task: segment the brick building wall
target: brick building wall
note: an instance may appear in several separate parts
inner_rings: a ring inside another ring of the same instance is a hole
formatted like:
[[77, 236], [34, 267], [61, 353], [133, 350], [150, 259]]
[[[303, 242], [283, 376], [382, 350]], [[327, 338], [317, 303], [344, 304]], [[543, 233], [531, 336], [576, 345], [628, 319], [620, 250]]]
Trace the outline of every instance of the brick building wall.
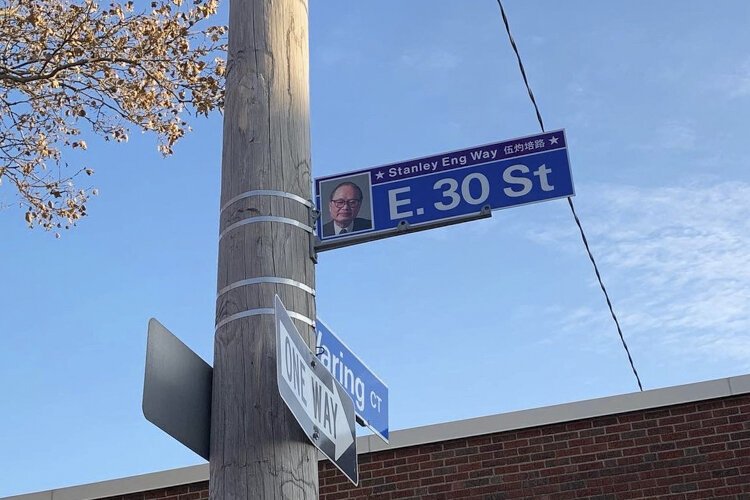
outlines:
[[[750, 395], [602, 417], [426, 444], [360, 455], [360, 486], [355, 488], [329, 461], [320, 461], [320, 500], [425, 498], [432, 499], [492, 499], [537, 498], [572, 499], [589, 498], [610, 499], [651, 498], [750, 498]], [[110, 497], [106, 500], [195, 500], [208, 498], [208, 481], [192, 484]]]
[[[610, 499], [650, 498], [669, 499], [718, 498], [750, 500], [750, 375], [729, 378], [457, 421], [391, 432], [389, 445], [372, 436], [358, 437], [360, 484], [356, 488], [325, 458], [319, 462], [321, 500], [377, 498], [382, 499], [418, 498], [437, 499], [503, 499], [526, 498], [572, 499], [585, 498]], [[0, 500], [196, 500], [208, 498], [209, 464], [199, 465], [71, 487], [16, 496]]]
[[105, 497], [107, 500], [168, 500], [200, 500], [209, 498], [208, 485], [208, 481], [201, 481], [195, 483], [152, 490], [121, 495]]
[[415, 498], [449, 499], [454, 498], [498, 499], [523, 498], [610, 498], [615, 499], [638, 498], [750, 498], [750, 395], [733, 398], [590, 419], [373, 453], [360, 457], [360, 485], [356, 488], [330, 463], [320, 462], [320, 500], [376, 498], [388, 499]]

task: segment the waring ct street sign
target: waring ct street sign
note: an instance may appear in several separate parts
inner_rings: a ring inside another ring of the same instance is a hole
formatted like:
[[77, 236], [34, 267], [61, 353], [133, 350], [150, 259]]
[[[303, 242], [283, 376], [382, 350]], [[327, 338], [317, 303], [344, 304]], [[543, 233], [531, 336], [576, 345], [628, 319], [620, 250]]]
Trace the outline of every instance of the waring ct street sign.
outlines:
[[316, 346], [319, 350], [319, 360], [348, 391], [354, 403], [356, 414], [362, 419], [362, 424], [368, 427], [387, 443], [389, 435], [388, 388], [383, 381], [368, 368], [365, 363], [318, 317], [316, 323]]

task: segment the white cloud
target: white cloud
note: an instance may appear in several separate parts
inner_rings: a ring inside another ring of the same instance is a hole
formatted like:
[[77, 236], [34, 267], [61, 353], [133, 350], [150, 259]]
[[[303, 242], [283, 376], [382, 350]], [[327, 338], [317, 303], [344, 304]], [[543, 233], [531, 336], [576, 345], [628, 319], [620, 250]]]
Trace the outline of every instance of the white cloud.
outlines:
[[750, 59], [739, 65], [731, 72], [719, 76], [717, 79], [719, 90], [723, 91], [731, 98], [738, 98], [750, 96]]
[[530, 36], [530, 40], [533, 45], [538, 46], [545, 46], [548, 42], [547, 38], [543, 36], [537, 34]]
[[[615, 307], [626, 334], [667, 348], [685, 358], [729, 360], [750, 368], [750, 184], [741, 181], [671, 187], [646, 188], [607, 185], [587, 186], [588, 197], [579, 201], [578, 205], [591, 246], [610, 291], [615, 291]], [[569, 231], [527, 233], [534, 242], [553, 245], [567, 252], [582, 251], [581, 244], [573, 250]], [[588, 330], [592, 328], [589, 309], [583, 307], [566, 314], [564, 329]]]
[[568, 93], [576, 97], [588, 97], [587, 90], [584, 86], [580, 81], [572, 81], [567, 83], [565, 87]]
[[643, 144], [642, 148], [646, 150], [665, 150], [692, 151], [696, 149], [697, 139], [697, 135], [695, 129], [692, 124], [676, 120], [670, 120], [659, 125], [654, 131], [654, 141]]
[[401, 55], [400, 60], [402, 64], [418, 70], [431, 71], [442, 71], [455, 69], [459, 64], [459, 58], [453, 53], [440, 49], [435, 49], [431, 50], [411, 50], [406, 52]]
[[324, 46], [319, 49], [317, 54], [323, 64], [327, 66], [352, 65], [360, 63], [363, 58], [359, 52], [342, 46]]

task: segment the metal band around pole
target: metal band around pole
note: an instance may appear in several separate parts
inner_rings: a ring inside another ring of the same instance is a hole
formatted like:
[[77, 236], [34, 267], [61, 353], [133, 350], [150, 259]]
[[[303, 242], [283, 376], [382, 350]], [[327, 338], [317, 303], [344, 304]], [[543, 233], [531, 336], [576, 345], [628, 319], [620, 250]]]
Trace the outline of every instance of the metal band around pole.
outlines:
[[[233, 314], [223, 319], [216, 325], [215, 329], [217, 330], [221, 327], [232, 321], [253, 316], [264, 315], [275, 315], [275, 311], [274, 308], [257, 308]], [[315, 322], [309, 318], [299, 313], [288, 311], [289, 317], [302, 321], [310, 326], [315, 327]]]
[[220, 212], [222, 212], [231, 205], [239, 200], [256, 196], [272, 196], [281, 197], [294, 200], [308, 207], [312, 207], [312, 203], [308, 200], [295, 194], [276, 190], [252, 190], [240, 194], [232, 198], [223, 205]]
[[313, 228], [294, 219], [276, 216], [258, 216], [245, 219], [232, 224], [226, 228], [220, 233], [219, 240], [220, 240], [229, 232], [237, 228], [247, 224], [263, 222], [276, 222], [290, 225], [302, 228], [309, 233], [313, 233]]
[[316, 292], [314, 289], [301, 282], [287, 278], [275, 277], [256, 277], [238, 281], [224, 287], [217, 294], [217, 298], [226, 293], [232, 290], [243, 286], [266, 283], [275, 284], [280, 284], [292, 286], [300, 289], [314, 296]]

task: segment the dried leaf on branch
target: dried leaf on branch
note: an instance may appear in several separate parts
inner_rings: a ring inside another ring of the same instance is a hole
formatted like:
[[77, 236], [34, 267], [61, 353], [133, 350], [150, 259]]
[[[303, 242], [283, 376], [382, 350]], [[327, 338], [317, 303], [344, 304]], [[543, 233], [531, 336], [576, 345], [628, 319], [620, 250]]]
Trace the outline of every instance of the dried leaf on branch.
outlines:
[[155, 1], [144, 11], [136, 13], [133, 2], [100, 5], [90, 0], [75, 2], [60, 0], [0, 0], [0, 189], [15, 188], [26, 221], [30, 227], [54, 228], [69, 227], [86, 214], [86, 202], [94, 190], [76, 188], [74, 181], [79, 173], [93, 174], [89, 165], [71, 169], [62, 161], [65, 148], [87, 150], [87, 144], [81, 135], [94, 133], [109, 141], [127, 142], [130, 128], [151, 132], [158, 137], [158, 149], [164, 155], [171, 155], [173, 146], [190, 128], [186, 116], [205, 115], [223, 105], [226, 39], [226, 26], [203, 26], [217, 10], [218, 0], [195, 0], [184, 6], [181, 0]]

